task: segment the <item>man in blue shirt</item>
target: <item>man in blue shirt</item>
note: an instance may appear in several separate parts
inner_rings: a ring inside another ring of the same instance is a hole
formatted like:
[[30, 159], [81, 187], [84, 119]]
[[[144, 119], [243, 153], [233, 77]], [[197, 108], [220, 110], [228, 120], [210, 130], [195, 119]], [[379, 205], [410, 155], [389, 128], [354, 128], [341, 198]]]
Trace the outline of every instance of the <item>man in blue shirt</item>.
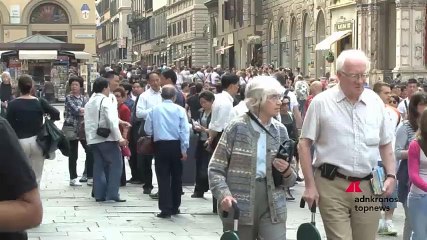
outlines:
[[187, 160], [187, 150], [189, 147], [189, 142], [190, 128], [185, 110], [184, 108], [174, 103], [177, 92], [176, 88], [172, 85], [163, 86], [161, 95], [163, 99], [162, 103], [154, 107], [147, 117], [144, 127], [145, 132], [149, 136], [153, 136], [155, 154], [155, 170], [157, 175], [159, 192], [158, 191], [159, 201], [159, 208], [162, 212], [156, 215], [160, 218], [169, 218], [173, 215], [180, 213], [179, 207], [181, 203], [182, 181], [182, 170], [183, 166], [181, 161]]

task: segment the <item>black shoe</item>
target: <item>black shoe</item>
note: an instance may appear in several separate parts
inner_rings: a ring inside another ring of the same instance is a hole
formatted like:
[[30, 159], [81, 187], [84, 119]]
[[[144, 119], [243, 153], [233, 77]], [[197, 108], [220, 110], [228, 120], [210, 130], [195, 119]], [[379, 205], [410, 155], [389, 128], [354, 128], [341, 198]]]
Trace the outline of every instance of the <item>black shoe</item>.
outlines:
[[152, 190], [150, 189], [144, 189], [143, 192], [143, 194], [147, 194], [151, 195]]
[[126, 202], [126, 200], [124, 199], [119, 199], [121, 198], [117, 199], [113, 199], [113, 201], [118, 202]]
[[186, 194], [182, 191], [181, 194], [182, 195]]
[[204, 194], [202, 193], [196, 193], [196, 192], [192, 194], [191, 197], [192, 198], [204, 198]]
[[177, 208], [177, 210], [172, 211], [172, 215], [177, 215], [181, 213], [179, 208], [178, 210]]
[[142, 184], [142, 181], [138, 180], [136, 180], [130, 179], [132, 180], [128, 180], [127, 183], [134, 184]]
[[171, 215], [166, 213], [160, 212], [162, 213], [157, 214], [156, 217], [166, 219], [171, 218]]
[[153, 193], [155, 194], [149, 194], [150, 198], [155, 199], [159, 199], [158, 193]]
[[296, 181], [298, 182], [302, 182], [305, 180], [299, 176], [297, 176]]
[[103, 198], [101, 199], [96, 199], [96, 202], [105, 202], [107, 200]]
[[88, 180], [89, 179], [85, 176], [82, 176], [79, 181], [81, 183], [87, 182]]

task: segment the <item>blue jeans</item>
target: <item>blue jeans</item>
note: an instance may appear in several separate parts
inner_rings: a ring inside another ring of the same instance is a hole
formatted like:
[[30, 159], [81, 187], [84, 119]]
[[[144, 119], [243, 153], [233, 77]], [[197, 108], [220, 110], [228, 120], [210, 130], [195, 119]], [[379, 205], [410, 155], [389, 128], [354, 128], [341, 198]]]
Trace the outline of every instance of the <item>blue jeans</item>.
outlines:
[[407, 202], [409, 211], [410, 222], [411, 222], [413, 232], [412, 233], [412, 240], [427, 240], [427, 194], [421, 194], [409, 193]]
[[118, 142], [103, 142], [101, 143], [90, 145], [93, 152], [94, 161], [93, 176], [94, 185], [93, 186], [95, 199], [115, 200], [120, 198], [119, 193], [120, 184], [122, 172], [122, 157]]

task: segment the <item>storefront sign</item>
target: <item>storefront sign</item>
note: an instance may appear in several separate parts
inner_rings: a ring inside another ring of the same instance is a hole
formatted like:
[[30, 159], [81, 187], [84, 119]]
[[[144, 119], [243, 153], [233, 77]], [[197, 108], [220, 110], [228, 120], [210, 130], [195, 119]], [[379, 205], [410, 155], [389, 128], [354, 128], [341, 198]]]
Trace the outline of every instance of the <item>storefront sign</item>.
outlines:
[[79, 39], [93, 39], [95, 38], [95, 34], [76, 34], [75, 37]]
[[344, 22], [335, 24], [336, 31], [340, 31], [351, 30], [353, 29], [353, 22], [351, 21], [348, 21]]
[[13, 5], [11, 6], [10, 7], [10, 23], [13, 24], [20, 24], [20, 6], [18, 5]]

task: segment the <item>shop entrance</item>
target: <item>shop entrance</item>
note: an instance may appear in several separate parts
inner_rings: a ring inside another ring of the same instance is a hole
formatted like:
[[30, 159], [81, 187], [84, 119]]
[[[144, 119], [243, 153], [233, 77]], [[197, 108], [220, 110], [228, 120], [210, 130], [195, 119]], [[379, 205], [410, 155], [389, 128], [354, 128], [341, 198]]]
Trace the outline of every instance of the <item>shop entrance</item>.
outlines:
[[345, 50], [351, 49], [352, 47], [352, 36], [351, 34], [342, 39], [337, 42], [337, 55], [335, 56], [338, 56]]

